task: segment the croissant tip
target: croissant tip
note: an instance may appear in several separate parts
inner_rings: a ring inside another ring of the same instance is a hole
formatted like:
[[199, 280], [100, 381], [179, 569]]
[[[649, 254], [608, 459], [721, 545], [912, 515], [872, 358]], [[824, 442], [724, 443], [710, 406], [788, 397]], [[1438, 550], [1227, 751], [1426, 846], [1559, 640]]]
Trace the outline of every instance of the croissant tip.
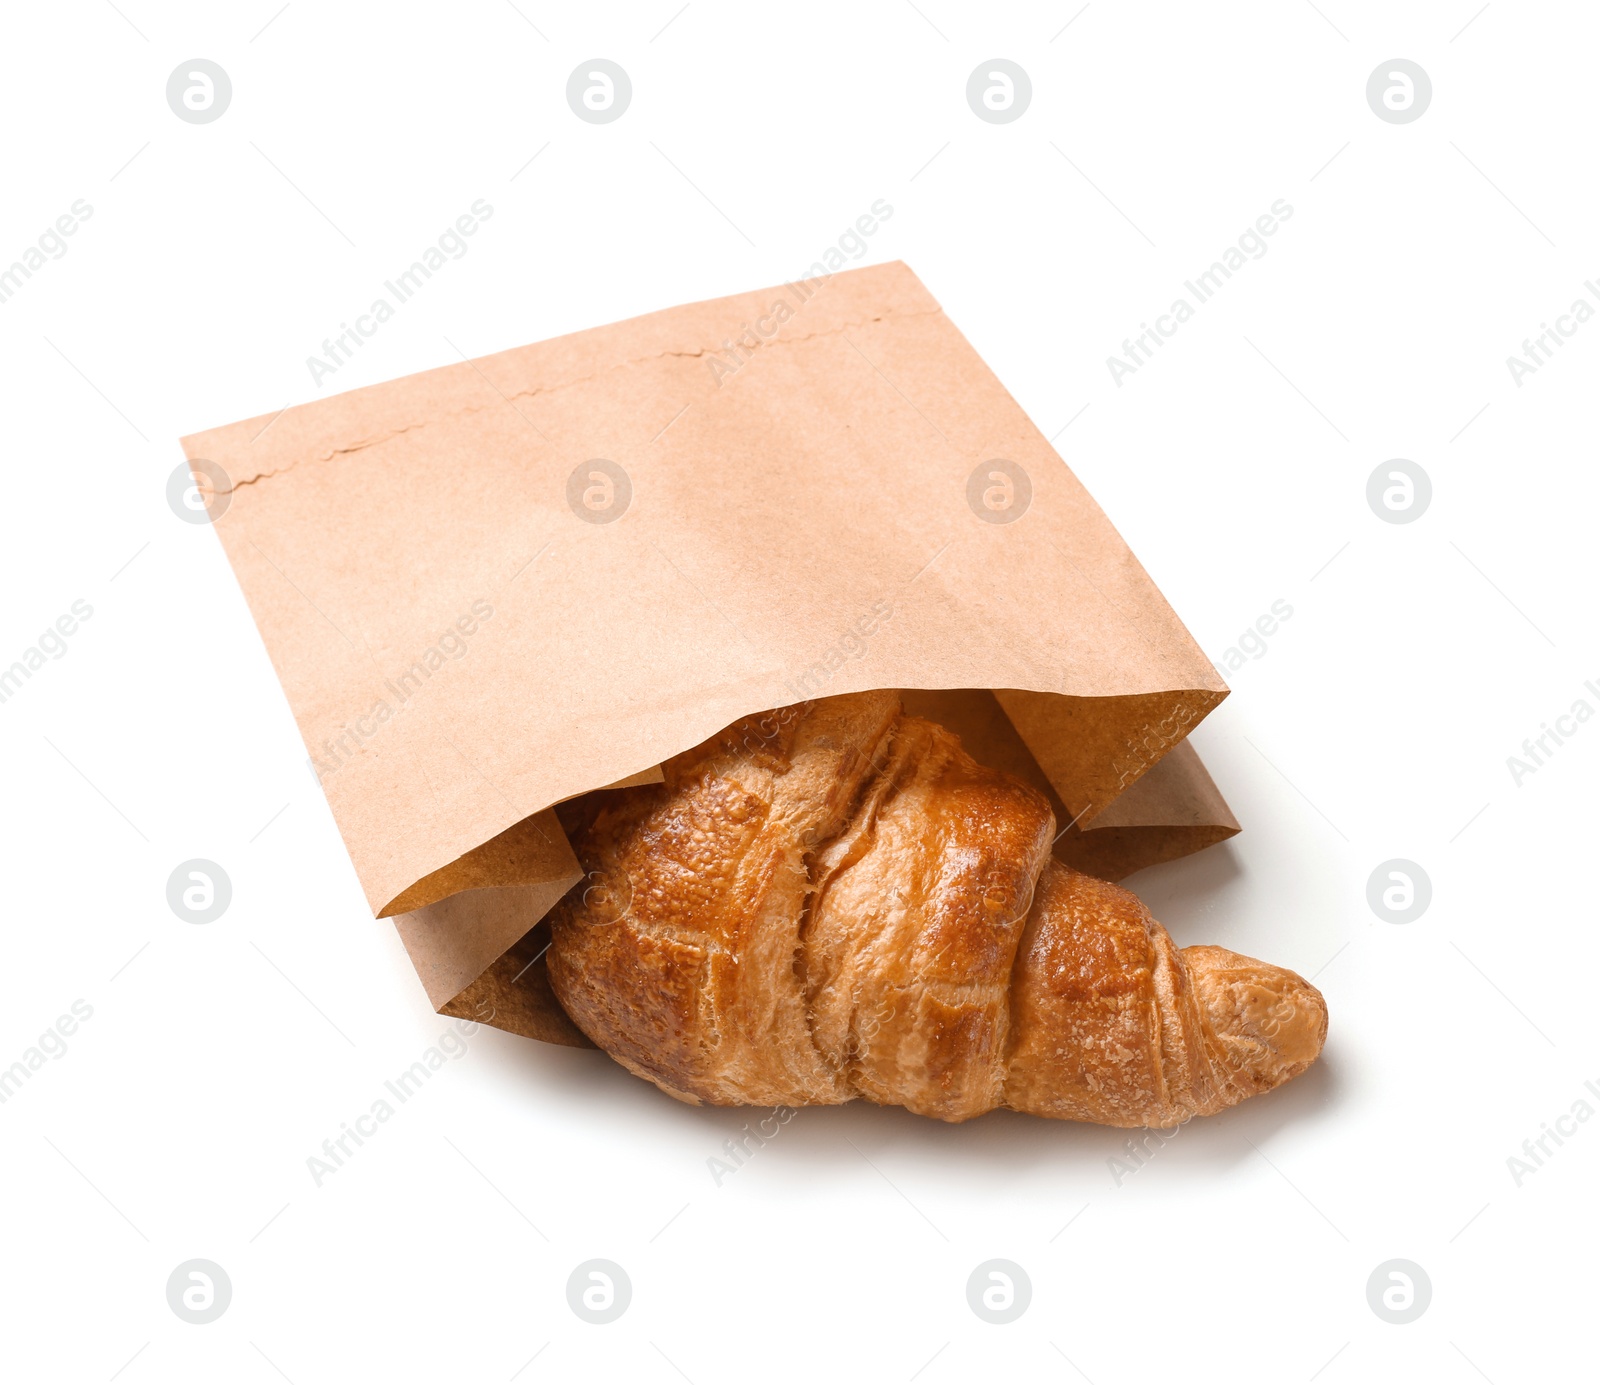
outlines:
[[1329, 1013], [1322, 993], [1295, 972], [1217, 947], [1203, 946], [1183, 949], [1212, 1030], [1230, 1061], [1235, 1082], [1242, 1086], [1241, 1096], [1267, 1091], [1301, 1074], [1315, 1062], [1325, 1044]]

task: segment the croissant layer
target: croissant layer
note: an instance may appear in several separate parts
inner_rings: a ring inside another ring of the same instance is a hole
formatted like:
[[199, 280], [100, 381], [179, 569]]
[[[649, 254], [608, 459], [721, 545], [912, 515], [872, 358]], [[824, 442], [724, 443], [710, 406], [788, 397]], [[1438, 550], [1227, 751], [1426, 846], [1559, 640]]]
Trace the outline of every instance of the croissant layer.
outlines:
[[978, 765], [944, 727], [901, 715], [896, 693], [872, 692], [817, 700], [743, 720], [665, 765], [663, 784], [600, 792], [561, 809], [587, 877], [553, 911], [548, 966], [553, 991], [576, 1024], [617, 1061], [678, 1099], [722, 1105], [838, 1104], [860, 1097], [952, 1122], [998, 1107], [1106, 1125], [1170, 1127], [1274, 1087], [1305, 1070], [1320, 1052], [1328, 1021], [1322, 995], [1296, 974], [1217, 947], [1179, 948], [1129, 891], [1069, 869], [1050, 856], [1057, 828], [1049, 802], [1018, 778]]

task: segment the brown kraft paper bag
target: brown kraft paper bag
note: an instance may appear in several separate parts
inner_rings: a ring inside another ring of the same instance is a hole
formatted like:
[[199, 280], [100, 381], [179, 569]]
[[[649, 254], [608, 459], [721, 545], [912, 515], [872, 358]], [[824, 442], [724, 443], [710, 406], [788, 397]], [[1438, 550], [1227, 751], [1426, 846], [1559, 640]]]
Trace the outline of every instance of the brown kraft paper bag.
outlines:
[[1239, 827], [1185, 737], [1228, 690], [1096, 503], [907, 267], [894, 262], [677, 308], [376, 385], [184, 438], [185, 453], [274, 665], [374, 915], [393, 916], [433, 1007], [555, 1043], [587, 1043], [554, 1001], [543, 967], [544, 914], [583, 876], [552, 806], [588, 791], [661, 780], [659, 764], [749, 713], [853, 691], [899, 687], [908, 710], [949, 724], [978, 759], [1023, 776], [1050, 796], [1059, 820], [1058, 856], [1110, 879], [1230, 837]]

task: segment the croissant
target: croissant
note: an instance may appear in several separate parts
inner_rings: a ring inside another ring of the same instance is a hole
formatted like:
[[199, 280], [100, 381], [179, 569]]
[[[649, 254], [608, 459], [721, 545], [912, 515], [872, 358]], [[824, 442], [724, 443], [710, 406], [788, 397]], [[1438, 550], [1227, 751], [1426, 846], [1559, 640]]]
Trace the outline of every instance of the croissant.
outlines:
[[592, 794], [561, 809], [586, 876], [552, 912], [547, 968], [554, 994], [584, 1034], [628, 1069], [684, 1102], [764, 1106], [844, 1103], [858, 1097], [956, 1123], [997, 1107], [1102, 1125], [1169, 1128], [1281, 1085], [1316, 1060], [1328, 1020], [1322, 995], [1297, 974], [1211, 945], [1179, 949], [1133, 894], [1052, 859], [1056, 825], [1050, 803], [1024, 782], [976, 763], [943, 726], [901, 714], [897, 693], [871, 692], [815, 700], [741, 721], [663, 766], [664, 783]]

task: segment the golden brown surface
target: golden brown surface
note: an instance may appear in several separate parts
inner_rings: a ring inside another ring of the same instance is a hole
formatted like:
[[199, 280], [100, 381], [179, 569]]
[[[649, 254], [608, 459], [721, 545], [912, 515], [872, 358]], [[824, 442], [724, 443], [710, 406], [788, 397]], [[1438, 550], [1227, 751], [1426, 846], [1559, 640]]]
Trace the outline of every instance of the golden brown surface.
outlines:
[[1047, 1116], [1113, 1125], [1169, 1127], [1283, 1083], [1315, 1061], [1327, 1029], [1322, 996], [1296, 974], [1216, 947], [1179, 948], [1129, 891], [1071, 870], [1049, 856], [1057, 825], [1048, 802], [1018, 778], [977, 765], [942, 726], [901, 715], [894, 692], [833, 697], [748, 718], [664, 765], [664, 784], [591, 794], [560, 811], [588, 877], [553, 911], [548, 970], [554, 993], [580, 1030], [625, 1066], [679, 1099], [724, 1105], [837, 1104], [859, 1097], [955, 1122], [1000, 1106]]

